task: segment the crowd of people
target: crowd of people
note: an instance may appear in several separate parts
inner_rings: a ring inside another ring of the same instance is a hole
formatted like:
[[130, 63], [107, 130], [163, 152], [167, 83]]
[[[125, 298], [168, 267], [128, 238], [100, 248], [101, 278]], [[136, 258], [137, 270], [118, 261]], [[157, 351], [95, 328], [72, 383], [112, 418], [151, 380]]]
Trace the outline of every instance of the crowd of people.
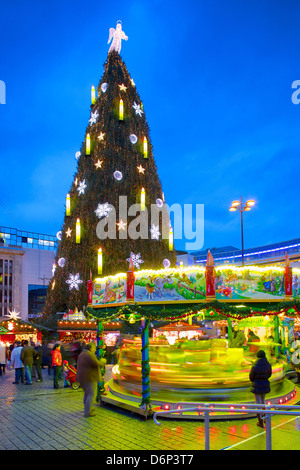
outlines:
[[53, 375], [53, 386], [55, 389], [62, 388], [59, 383], [64, 378], [64, 387], [70, 386], [68, 379], [68, 373], [71, 370], [77, 381], [84, 391], [84, 417], [90, 417], [95, 415], [94, 405], [97, 392], [97, 384], [102, 384], [101, 390], [101, 394], [105, 394], [104, 382], [105, 366], [109, 355], [109, 363], [117, 364], [119, 353], [119, 345], [115, 347], [111, 354], [108, 354], [106, 345], [104, 345], [101, 360], [96, 357], [96, 344], [93, 342], [86, 344], [81, 341], [73, 341], [69, 343], [45, 341], [42, 343], [25, 340], [23, 341], [17, 341], [8, 347], [2, 342], [0, 342], [0, 375], [5, 375], [7, 366], [15, 371], [15, 379], [13, 384], [17, 384], [32, 385], [34, 378], [38, 382], [42, 382], [43, 378], [42, 369], [48, 369], [48, 375]]

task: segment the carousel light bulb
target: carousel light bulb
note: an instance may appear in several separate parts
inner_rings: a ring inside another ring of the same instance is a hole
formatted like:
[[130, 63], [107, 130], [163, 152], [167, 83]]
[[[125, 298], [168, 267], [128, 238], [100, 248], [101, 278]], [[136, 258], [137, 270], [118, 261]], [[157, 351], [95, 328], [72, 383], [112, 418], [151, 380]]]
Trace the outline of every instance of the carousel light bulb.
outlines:
[[101, 246], [98, 250], [98, 274], [102, 274], [103, 257], [102, 254], [102, 249]]
[[144, 158], [148, 158], [148, 146], [147, 139], [144, 135], [143, 148], [143, 152]]
[[86, 155], [90, 155], [91, 146], [90, 141], [90, 134], [88, 133], [86, 137]]
[[70, 216], [70, 194], [68, 193], [66, 197], [66, 215], [69, 216]]
[[173, 251], [174, 246], [174, 242], [173, 229], [174, 228], [170, 227], [169, 234], [169, 251]]
[[119, 106], [119, 120], [123, 120], [124, 118], [124, 110], [123, 101], [124, 100], [120, 99]]
[[81, 219], [77, 218], [76, 225], [76, 242], [78, 245], [81, 241], [81, 227], [80, 220]]
[[143, 187], [141, 190], [141, 210], [144, 211], [145, 209], [145, 190]]
[[96, 99], [95, 96], [95, 88], [96, 87], [92, 86], [91, 91], [91, 100], [92, 104], [95, 104]]

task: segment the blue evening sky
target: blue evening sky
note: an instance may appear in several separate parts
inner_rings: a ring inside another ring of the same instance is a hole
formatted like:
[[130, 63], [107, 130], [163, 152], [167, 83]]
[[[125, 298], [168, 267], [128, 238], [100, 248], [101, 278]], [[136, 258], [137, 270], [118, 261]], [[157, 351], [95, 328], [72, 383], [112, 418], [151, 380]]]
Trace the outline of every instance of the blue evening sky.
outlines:
[[[99, 83], [109, 47], [107, 43], [109, 30], [120, 19], [129, 40], [122, 43], [121, 54], [140, 94], [150, 128], [155, 157], [167, 204], [204, 204], [204, 248], [229, 245], [240, 247], [240, 214], [228, 212], [231, 201], [241, 197], [255, 199], [256, 207], [244, 216], [245, 249], [300, 237], [299, 207], [300, 106], [292, 103], [292, 82], [300, 79], [299, 41], [300, 5], [298, 1], [260, 0], [243, 1], [239, 0], [131, 0], [106, 2], [90, 0], [38, 0], [1, 1], [0, 12], [0, 79], [6, 84], [6, 105], [0, 105], [1, 170], [0, 225], [54, 235], [61, 227], [64, 215], [65, 196], [71, 185], [76, 167], [75, 153], [80, 147], [90, 115], [90, 88]], [[185, 249], [185, 240], [176, 242], [176, 248]]]

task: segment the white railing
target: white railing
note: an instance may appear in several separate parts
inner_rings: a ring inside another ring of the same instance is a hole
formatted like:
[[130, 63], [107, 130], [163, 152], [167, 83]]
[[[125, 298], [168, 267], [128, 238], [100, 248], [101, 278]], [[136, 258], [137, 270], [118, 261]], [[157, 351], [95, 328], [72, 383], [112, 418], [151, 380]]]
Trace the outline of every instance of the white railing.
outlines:
[[201, 403], [198, 407], [176, 409], [160, 411], [154, 413], [153, 418], [155, 424], [160, 425], [162, 424], [156, 420], [158, 415], [163, 415], [174, 413], [181, 415], [186, 412], [195, 412], [203, 416], [204, 414], [205, 432], [205, 450], [210, 450], [209, 427], [210, 413], [221, 413], [228, 412], [232, 413], [249, 414], [249, 413], [257, 415], [261, 411], [266, 423], [266, 450], [272, 450], [272, 439], [271, 434], [272, 430], [271, 425], [271, 419], [273, 415], [290, 415], [300, 417], [300, 406], [294, 405], [273, 405], [243, 404], [223, 403], [216, 406], [211, 403]]

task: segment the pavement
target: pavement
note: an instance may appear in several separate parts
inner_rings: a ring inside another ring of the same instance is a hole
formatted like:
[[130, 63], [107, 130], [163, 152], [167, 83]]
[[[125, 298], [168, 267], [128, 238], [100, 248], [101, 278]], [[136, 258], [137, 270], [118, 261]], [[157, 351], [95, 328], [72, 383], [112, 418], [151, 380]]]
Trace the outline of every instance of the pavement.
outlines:
[[[191, 421], [180, 419], [160, 419], [161, 425], [156, 425], [152, 418], [148, 419], [108, 404], [95, 405], [96, 417], [85, 418], [83, 414], [83, 389], [62, 388], [57, 390], [53, 388], [53, 376], [48, 376], [48, 369], [43, 369], [43, 382], [37, 382], [33, 378], [33, 385], [14, 384], [14, 370], [8, 370], [0, 379], [0, 450], [23, 451], [28, 450], [51, 451], [82, 450], [86, 451], [99, 450], [103, 452], [99, 454], [105, 464], [128, 464], [132, 466], [141, 466], [142, 460], [155, 465], [170, 463], [177, 464], [190, 464], [188, 455], [200, 460], [200, 451], [205, 449], [204, 421]], [[266, 450], [266, 432], [256, 425], [256, 417], [232, 421], [211, 421], [210, 426], [210, 450]], [[300, 417], [282, 416], [272, 416], [272, 450], [300, 450]], [[125, 459], [126, 456], [145, 456], [140, 462], [121, 460], [117, 462], [116, 458]], [[174, 455], [179, 456], [177, 461], [166, 461], [167, 456], [174, 459]], [[110, 378], [111, 372], [109, 367], [105, 380]], [[300, 388], [297, 387], [298, 402], [300, 399]]]

